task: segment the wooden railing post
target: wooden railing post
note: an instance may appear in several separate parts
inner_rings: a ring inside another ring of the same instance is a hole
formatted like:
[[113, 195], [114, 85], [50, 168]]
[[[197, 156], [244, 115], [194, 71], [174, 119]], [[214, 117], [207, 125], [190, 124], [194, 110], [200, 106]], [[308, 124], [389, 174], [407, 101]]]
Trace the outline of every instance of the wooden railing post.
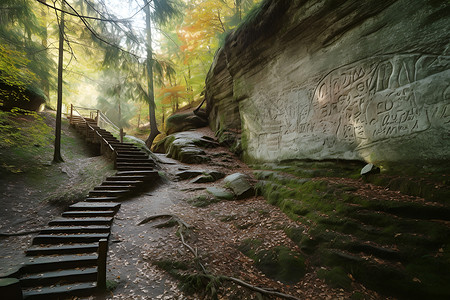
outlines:
[[123, 137], [124, 135], [123, 128], [120, 128], [120, 142], [123, 143]]
[[99, 110], [97, 110], [96, 115], [96, 125], [99, 126]]
[[23, 296], [21, 287], [20, 282], [18, 279], [14, 278], [0, 278], [0, 293], [3, 299], [18, 300], [22, 300]]
[[70, 124], [73, 124], [73, 120], [72, 122], [73, 118], [73, 104], [71, 104], [70, 109]]
[[100, 239], [99, 241], [98, 254], [98, 260], [97, 281], [97, 288], [102, 291], [106, 290], [106, 263], [107, 259], [108, 243], [107, 239]]

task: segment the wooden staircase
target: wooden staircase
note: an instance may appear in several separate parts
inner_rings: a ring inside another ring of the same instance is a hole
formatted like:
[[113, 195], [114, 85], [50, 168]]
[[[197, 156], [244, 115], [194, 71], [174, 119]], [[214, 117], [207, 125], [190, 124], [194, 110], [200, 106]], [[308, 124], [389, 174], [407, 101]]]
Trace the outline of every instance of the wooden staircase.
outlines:
[[159, 175], [155, 168], [156, 164], [147, 154], [132, 144], [122, 143], [109, 132], [98, 127], [95, 119], [72, 116], [70, 120], [72, 126], [90, 143], [100, 147], [101, 153], [113, 159], [117, 173], [113, 176], [109, 177], [99, 186], [95, 187], [83, 201], [71, 205], [61, 216], [49, 222], [49, 226], [41, 231], [33, 240], [32, 245], [26, 252], [29, 259], [13, 277], [19, 277], [24, 299], [62, 299], [87, 296], [103, 291], [97, 283], [106, 280], [105, 274], [100, 274], [99, 270], [100, 260], [99, 243], [103, 240], [108, 240], [114, 216], [120, 208], [121, 201], [144, 190], [159, 180]]

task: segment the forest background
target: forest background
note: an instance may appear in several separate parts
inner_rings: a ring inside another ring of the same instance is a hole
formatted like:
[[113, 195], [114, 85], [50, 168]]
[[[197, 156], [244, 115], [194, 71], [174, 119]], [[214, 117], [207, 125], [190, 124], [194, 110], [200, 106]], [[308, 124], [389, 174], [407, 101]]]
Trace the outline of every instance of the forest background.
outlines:
[[62, 112], [68, 114], [70, 105], [100, 109], [111, 121], [132, 134], [143, 137], [150, 133], [150, 115], [154, 110], [158, 128], [163, 129], [166, 117], [183, 107], [194, 107], [201, 102], [204, 90], [205, 78], [217, 50], [231, 32], [257, 12], [260, 0], [70, 0], [1, 0], [0, 8], [0, 107], [5, 100], [19, 101], [29, 95], [45, 98], [47, 107], [56, 109], [58, 88], [58, 59], [62, 57]]

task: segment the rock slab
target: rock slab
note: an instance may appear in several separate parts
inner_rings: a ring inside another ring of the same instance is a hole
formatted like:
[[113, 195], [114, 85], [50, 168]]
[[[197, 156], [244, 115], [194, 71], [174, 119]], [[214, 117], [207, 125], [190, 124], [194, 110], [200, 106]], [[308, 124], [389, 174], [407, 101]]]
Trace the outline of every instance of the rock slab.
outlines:
[[246, 175], [241, 173], [234, 173], [224, 178], [224, 180], [225, 186], [231, 189], [235, 195], [237, 199], [244, 199], [252, 196], [256, 193], [253, 187], [248, 180], [250, 178]]
[[229, 36], [223, 48], [218, 51], [206, 80], [206, 95], [210, 126], [216, 133], [231, 130], [241, 133], [243, 156], [246, 161], [278, 161], [290, 159], [351, 159], [364, 160], [370, 163], [425, 160], [450, 160], [450, 29], [449, 1], [372, 0], [362, 1], [269, 0], [264, 2], [261, 10], [252, 20]]

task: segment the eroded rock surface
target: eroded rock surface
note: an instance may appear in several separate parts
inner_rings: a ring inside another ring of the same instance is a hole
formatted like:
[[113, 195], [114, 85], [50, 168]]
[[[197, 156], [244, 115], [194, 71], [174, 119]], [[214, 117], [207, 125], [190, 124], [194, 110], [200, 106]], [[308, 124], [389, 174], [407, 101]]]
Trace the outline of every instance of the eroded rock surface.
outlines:
[[238, 139], [242, 133], [242, 147], [247, 161], [278, 161], [288, 159], [356, 159], [374, 162], [450, 159], [450, 151], [450, 33], [448, 29], [450, 4], [446, 1], [368, 0], [362, 6], [360, 1], [287, 1], [273, 0], [264, 2], [262, 11], [246, 25], [229, 36], [223, 48], [218, 52], [208, 75], [206, 93], [210, 125], [213, 130], [220, 133], [235, 132]]
[[157, 144], [153, 150], [159, 153], [166, 153], [169, 158], [172, 158], [184, 163], [199, 164], [208, 162], [210, 159], [206, 154], [204, 150], [199, 147], [208, 148], [218, 147], [218, 144], [214, 140], [197, 132], [191, 132], [187, 131], [173, 134], [168, 136], [163, 140]]
[[247, 175], [240, 173], [235, 173], [230, 175], [224, 178], [224, 180], [225, 186], [231, 189], [235, 195], [237, 199], [244, 199], [252, 196], [256, 193], [253, 187], [249, 181], [249, 177]]

